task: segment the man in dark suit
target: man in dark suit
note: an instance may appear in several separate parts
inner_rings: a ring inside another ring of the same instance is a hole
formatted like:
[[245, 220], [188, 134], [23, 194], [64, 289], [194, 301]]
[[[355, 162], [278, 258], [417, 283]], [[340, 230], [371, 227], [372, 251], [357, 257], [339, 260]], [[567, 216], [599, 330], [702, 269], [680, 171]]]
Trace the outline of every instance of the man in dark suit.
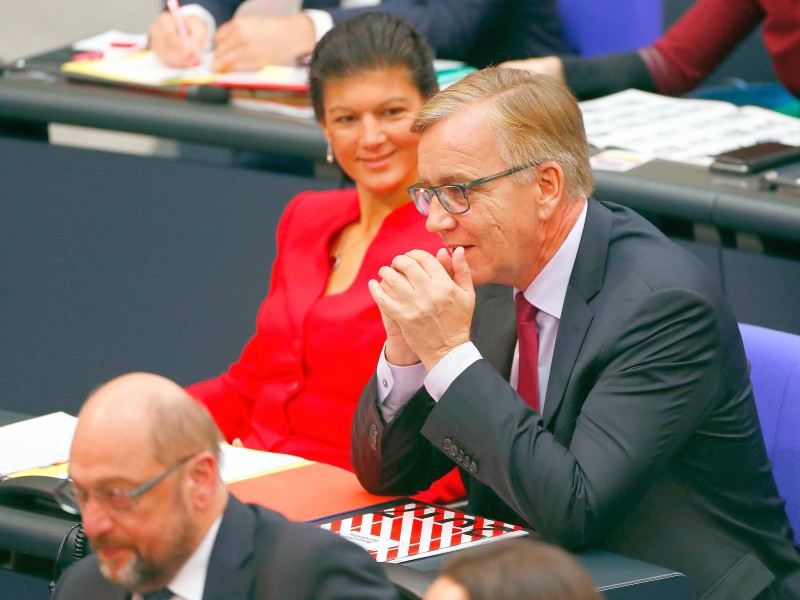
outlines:
[[430, 230], [440, 233], [447, 248], [435, 257], [417, 250], [397, 257], [369, 284], [387, 328], [387, 341], [376, 375], [364, 390], [354, 421], [352, 459], [359, 480], [373, 493], [409, 494], [424, 488], [456, 463], [465, 477], [470, 511], [493, 518], [527, 523], [546, 539], [571, 549], [604, 548], [686, 573], [692, 582], [696, 598], [776, 598], [783, 577], [800, 567], [800, 558], [766, 456], [737, 324], [726, 302], [697, 261], [628, 208], [588, 199], [592, 186], [589, 152], [579, 107], [564, 85], [544, 76], [487, 68], [433, 96], [413, 125], [420, 134], [420, 183], [409, 189]]
[[93, 393], [81, 411], [70, 455], [70, 481], [66, 481], [57, 494], [63, 504], [79, 510], [94, 553], [67, 569], [57, 583], [54, 599], [139, 599], [159, 590], [165, 597], [187, 600], [280, 599], [397, 599], [396, 591], [367, 552], [338, 536], [308, 524], [294, 523], [265, 508], [244, 504], [228, 494], [220, 478], [218, 466], [220, 434], [208, 412], [171, 381], [151, 374], [130, 374], [114, 380]]
[[280, 0], [195, 0], [182, 7], [191, 41], [188, 45], [183, 42], [169, 13], [159, 15], [149, 30], [151, 46], [166, 64], [184, 67], [193, 61], [204, 44], [213, 39], [216, 47], [214, 65], [217, 70], [235, 70], [258, 69], [267, 64], [291, 64], [312, 51], [315, 44], [334, 24], [367, 11], [379, 10], [408, 19], [429, 41], [439, 58], [461, 60], [478, 67], [511, 59], [533, 56], [573, 54], [573, 50], [565, 42], [556, 0], [375, 0], [371, 2], [347, 0], [306, 0], [302, 2], [303, 11], [277, 16], [262, 13], [282, 4]]

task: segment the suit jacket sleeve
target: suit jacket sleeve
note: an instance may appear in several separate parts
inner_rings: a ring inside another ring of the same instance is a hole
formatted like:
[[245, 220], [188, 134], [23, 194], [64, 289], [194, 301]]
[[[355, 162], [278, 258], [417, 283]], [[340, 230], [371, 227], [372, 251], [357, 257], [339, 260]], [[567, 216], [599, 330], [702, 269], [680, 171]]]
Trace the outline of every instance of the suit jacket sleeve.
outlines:
[[[504, 378], [485, 360], [476, 362], [459, 376], [437, 404], [424, 394], [419, 394], [389, 426], [383, 425], [366, 388], [354, 420], [353, 463], [362, 484], [374, 493], [407, 493], [416, 478], [429, 476], [440, 458], [462, 464], [475, 462], [472, 475], [491, 489], [523, 519], [550, 540], [575, 549], [595, 544], [617, 525], [710, 409], [706, 398], [713, 396], [719, 381], [708, 373], [717, 373], [718, 349], [723, 344], [713, 305], [686, 290], [667, 290], [652, 294], [631, 312], [619, 311], [619, 322], [603, 325], [617, 332], [594, 362], [597, 372], [583, 375], [593, 378], [576, 419], [550, 432], [539, 413], [529, 409]], [[429, 443], [427, 449], [413, 430], [420, 424]], [[370, 429], [374, 427], [375, 445], [370, 445]]]
[[721, 374], [719, 348], [724, 346], [714, 307], [695, 293], [679, 289], [670, 289], [651, 294], [630, 311], [617, 310], [618, 322], [601, 324], [620, 333], [608, 336], [601, 351], [591, 359], [598, 372], [585, 369], [578, 376], [592, 379], [574, 423], [559, 422], [554, 432], [546, 429], [540, 414], [528, 408], [511, 387], [485, 360], [474, 364], [454, 382], [432, 412], [421, 431], [435, 447], [443, 448], [447, 439], [469, 451], [478, 467], [474, 476], [495, 491], [503, 501], [545, 537], [573, 549], [598, 544], [617, 525], [706, 416], [711, 407], [708, 398], [718, 397], [719, 379], [709, 374]]
[[668, 30], [652, 47], [643, 50], [642, 55], [647, 63], [659, 92], [671, 95], [678, 95], [688, 92], [709, 76], [724, 59], [764, 19], [764, 10], [761, 3], [756, 0], [699, 0], [688, 9], [685, 15]]
[[362, 392], [353, 420], [351, 459], [355, 473], [364, 488], [374, 494], [401, 495], [411, 495], [425, 489], [453, 468], [453, 463], [435, 449], [420, 432], [435, 403], [432, 398], [423, 390], [416, 394], [387, 426], [378, 407], [376, 375], [372, 376]]
[[693, 89], [709, 76], [724, 59], [763, 19], [763, 9], [753, 0], [698, 0], [665, 34], [652, 45], [635, 52], [624, 52], [593, 57], [567, 56], [562, 58], [566, 82], [580, 100], [590, 99], [633, 87], [639, 89], [670, 95], [681, 95]]

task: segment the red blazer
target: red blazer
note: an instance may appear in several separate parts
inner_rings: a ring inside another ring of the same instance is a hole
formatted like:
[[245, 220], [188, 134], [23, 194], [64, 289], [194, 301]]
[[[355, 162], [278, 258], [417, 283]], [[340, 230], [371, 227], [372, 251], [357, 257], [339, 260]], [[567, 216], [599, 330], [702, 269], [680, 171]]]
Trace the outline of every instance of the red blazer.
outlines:
[[[397, 255], [417, 248], [434, 253], [443, 246], [440, 237], [425, 230], [425, 221], [410, 201], [387, 216], [367, 251], [359, 273], [348, 291], [323, 297], [330, 268], [328, 248], [330, 237], [360, 216], [356, 190], [300, 193], [288, 205], [277, 228], [277, 254], [272, 273], [270, 292], [258, 311], [255, 334], [245, 347], [239, 360], [219, 377], [190, 386], [187, 391], [206, 405], [228, 441], [239, 437], [247, 447], [295, 455], [352, 470], [350, 459], [351, 423], [360, 392], [373, 373], [386, 336], [378, 309], [369, 293], [366, 283]], [[443, 501], [464, 493], [458, 481], [456, 493], [435, 496]]]

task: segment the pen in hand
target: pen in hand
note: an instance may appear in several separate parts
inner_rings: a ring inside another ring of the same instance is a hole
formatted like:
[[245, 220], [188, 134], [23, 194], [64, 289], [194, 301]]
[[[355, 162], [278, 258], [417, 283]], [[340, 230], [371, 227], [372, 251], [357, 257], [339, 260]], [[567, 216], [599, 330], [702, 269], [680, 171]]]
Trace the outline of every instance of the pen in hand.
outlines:
[[185, 48], [190, 48], [191, 42], [188, 31], [180, 11], [180, 6], [178, 0], [167, 0], [166, 3], [179, 35], [183, 42]]

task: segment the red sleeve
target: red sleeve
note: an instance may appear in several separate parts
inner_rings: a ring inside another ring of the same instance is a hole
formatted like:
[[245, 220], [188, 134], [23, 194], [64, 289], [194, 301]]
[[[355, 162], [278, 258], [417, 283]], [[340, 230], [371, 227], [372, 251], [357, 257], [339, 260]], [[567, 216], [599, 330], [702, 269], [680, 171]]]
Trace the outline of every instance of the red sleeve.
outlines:
[[680, 95], [694, 88], [707, 77], [719, 64], [764, 18], [764, 11], [756, 0], [699, 0], [652, 46], [640, 50], [640, 55], [645, 62], [660, 93], [671, 95]]
[[[256, 333], [245, 346], [239, 359], [230, 366], [229, 370], [218, 377], [188, 386], [187, 393], [204, 404], [211, 414], [228, 442], [245, 435], [252, 417], [253, 406], [261, 389], [265, 375], [264, 370], [268, 362], [262, 351], [261, 337], [269, 333], [257, 328]], [[272, 273], [272, 282], [278, 278], [281, 267], [281, 251], [294, 212], [293, 207], [302, 194], [288, 204], [280, 219], [277, 229], [276, 238], [277, 251]], [[262, 306], [269, 302], [269, 293]]]

